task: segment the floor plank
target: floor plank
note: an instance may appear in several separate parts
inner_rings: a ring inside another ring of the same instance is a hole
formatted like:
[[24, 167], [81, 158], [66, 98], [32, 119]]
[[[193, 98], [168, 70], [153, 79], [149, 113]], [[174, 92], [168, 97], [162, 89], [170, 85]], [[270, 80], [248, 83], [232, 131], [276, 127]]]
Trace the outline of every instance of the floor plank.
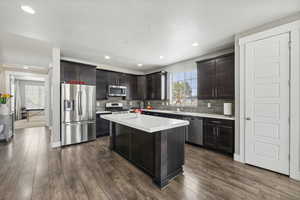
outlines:
[[293, 200], [300, 199], [300, 182], [290, 179], [286, 176], [251, 166], [235, 162], [230, 157], [198, 147], [186, 144], [186, 160], [184, 168], [184, 174], [176, 177], [168, 186], [161, 190], [154, 185], [151, 178], [116, 153], [108, 150], [108, 137], [101, 138], [91, 142], [56, 149], [52, 149], [49, 145], [49, 133], [46, 127], [34, 128], [17, 130], [14, 139], [8, 144], [0, 143], [0, 199], [10, 200], [15, 199], [52, 200], [94, 200], [98, 199], [109, 200], [129, 200], [133, 199], [174, 200], [189, 199], [194, 200], [224, 200], [247, 199], [260, 200], [276, 199]]

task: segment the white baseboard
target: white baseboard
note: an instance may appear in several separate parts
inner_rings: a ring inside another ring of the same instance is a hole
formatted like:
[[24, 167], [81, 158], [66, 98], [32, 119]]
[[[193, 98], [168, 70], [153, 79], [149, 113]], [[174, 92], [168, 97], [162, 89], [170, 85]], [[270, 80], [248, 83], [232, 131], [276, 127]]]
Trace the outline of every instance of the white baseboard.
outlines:
[[298, 171], [290, 174], [290, 178], [294, 179], [295, 180], [300, 181], [300, 171]]
[[234, 161], [235, 161], [239, 162], [244, 163], [244, 161], [242, 161], [239, 154], [234, 154]]
[[54, 148], [62, 147], [61, 146], [61, 142], [59, 141], [60, 142], [55, 142], [51, 143], [51, 147]]

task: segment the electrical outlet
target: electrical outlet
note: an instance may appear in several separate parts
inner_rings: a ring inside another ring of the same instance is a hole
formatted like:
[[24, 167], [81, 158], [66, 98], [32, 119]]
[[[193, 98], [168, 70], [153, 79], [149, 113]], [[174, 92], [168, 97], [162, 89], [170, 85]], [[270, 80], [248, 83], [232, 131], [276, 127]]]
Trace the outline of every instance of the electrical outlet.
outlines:
[[98, 108], [99, 106], [100, 108], [100, 102], [98, 100], [96, 104]]
[[134, 104], [130, 101], [129, 104], [131, 106]]
[[208, 103], [207, 106], [209, 108], [211, 108], [211, 103]]

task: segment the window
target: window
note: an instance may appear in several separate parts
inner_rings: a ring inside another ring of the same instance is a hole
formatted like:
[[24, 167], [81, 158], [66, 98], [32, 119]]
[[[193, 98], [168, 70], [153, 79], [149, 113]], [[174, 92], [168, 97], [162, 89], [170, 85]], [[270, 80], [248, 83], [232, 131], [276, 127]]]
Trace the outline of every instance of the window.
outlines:
[[193, 71], [181, 72], [172, 72], [170, 75], [170, 104], [174, 105], [183, 106], [197, 106], [197, 70], [191, 70]]
[[25, 85], [25, 107], [28, 108], [44, 108], [45, 104], [45, 99], [44, 86], [40, 85], [31, 85], [27, 84], [29, 85]]

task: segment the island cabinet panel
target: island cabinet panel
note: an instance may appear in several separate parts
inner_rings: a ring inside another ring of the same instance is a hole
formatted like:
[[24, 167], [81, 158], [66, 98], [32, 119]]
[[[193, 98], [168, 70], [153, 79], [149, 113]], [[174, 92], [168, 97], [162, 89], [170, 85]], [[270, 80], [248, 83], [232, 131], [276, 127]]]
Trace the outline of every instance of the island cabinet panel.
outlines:
[[127, 159], [130, 159], [131, 152], [131, 128], [124, 126], [117, 126], [119, 125], [115, 126], [115, 151], [122, 155], [123, 156]]
[[154, 135], [152, 134], [146, 133], [142, 131], [136, 130], [132, 132], [132, 137], [131, 142], [132, 140], [131, 153], [132, 151], [131, 157], [132, 161], [137, 165], [150, 174], [153, 175], [154, 171]]
[[110, 148], [115, 151], [141, 169], [152, 177], [155, 184], [160, 187], [164, 187], [173, 178], [183, 172], [184, 156], [184, 147], [186, 126], [150, 133], [144, 131], [129, 127], [113, 122], [111, 122], [110, 144]]

